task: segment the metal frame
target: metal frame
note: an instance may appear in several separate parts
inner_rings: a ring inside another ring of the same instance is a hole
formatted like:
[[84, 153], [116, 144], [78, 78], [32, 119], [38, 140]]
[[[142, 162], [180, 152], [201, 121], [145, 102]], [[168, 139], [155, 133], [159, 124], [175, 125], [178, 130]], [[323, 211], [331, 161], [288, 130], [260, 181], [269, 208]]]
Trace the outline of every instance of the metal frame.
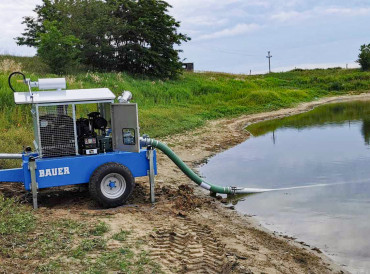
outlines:
[[154, 154], [155, 154], [153, 149], [152, 147], [148, 147], [147, 150], [147, 157], [149, 161], [149, 168], [148, 172], [150, 187], [150, 197], [151, 203], [155, 203], [155, 176], [156, 172], [154, 166], [155, 157]]
[[97, 100], [93, 101], [70, 101], [55, 103], [38, 103], [33, 105], [37, 105], [50, 106], [53, 105], [62, 105], [81, 104], [85, 104], [102, 103], [114, 103], [114, 100]]
[[76, 105], [74, 104], [72, 104], [72, 116], [74, 128], [74, 132], [75, 146], [76, 155], [79, 155], [78, 142], [77, 130], [76, 117]]
[[34, 132], [35, 141], [34, 139], [35, 148], [41, 158], [42, 156], [42, 152], [40, 146], [41, 141], [40, 138], [40, 133], [39, 118], [38, 105], [33, 105], [32, 108], [33, 112], [33, 116], [34, 122], [33, 120]]
[[74, 131], [75, 147], [76, 155], [79, 155], [78, 150], [77, 132], [76, 119], [76, 105], [91, 104], [108, 103], [113, 104], [115, 100], [98, 100], [96, 101], [77, 101], [75, 102], [71, 101], [56, 103], [45, 103], [33, 104], [32, 111], [34, 121], [33, 122], [34, 129], [35, 145], [36, 150], [38, 153], [40, 158], [42, 158], [43, 157], [41, 144], [41, 138], [39, 120], [39, 107], [57, 106], [62, 105], [67, 105], [72, 107], [72, 117], [74, 125]]
[[31, 183], [31, 188], [33, 200], [33, 208], [36, 209], [38, 208], [38, 203], [37, 199], [38, 191], [38, 185], [36, 179], [36, 168], [37, 168], [35, 159], [30, 157], [28, 167], [30, 171]]

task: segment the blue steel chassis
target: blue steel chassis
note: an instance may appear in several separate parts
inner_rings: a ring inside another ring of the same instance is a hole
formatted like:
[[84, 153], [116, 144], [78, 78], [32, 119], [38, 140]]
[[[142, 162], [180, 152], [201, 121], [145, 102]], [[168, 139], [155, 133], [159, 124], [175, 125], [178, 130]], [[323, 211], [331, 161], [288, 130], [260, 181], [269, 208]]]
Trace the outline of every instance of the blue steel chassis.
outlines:
[[141, 149], [139, 153], [133, 152], [112, 152], [93, 155], [81, 155], [50, 158], [39, 158], [37, 153], [22, 154], [22, 168], [0, 170], [0, 182], [14, 182], [23, 183], [26, 191], [32, 191], [34, 200], [34, 207], [37, 208], [37, 189], [80, 184], [89, 183], [91, 176], [96, 168], [108, 162], [113, 162], [121, 164], [127, 167], [135, 178], [138, 177], [149, 176], [150, 179], [151, 199], [154, 203], [154, 177], [157, 173], [156, 156], [156, 151], [151, 149]]

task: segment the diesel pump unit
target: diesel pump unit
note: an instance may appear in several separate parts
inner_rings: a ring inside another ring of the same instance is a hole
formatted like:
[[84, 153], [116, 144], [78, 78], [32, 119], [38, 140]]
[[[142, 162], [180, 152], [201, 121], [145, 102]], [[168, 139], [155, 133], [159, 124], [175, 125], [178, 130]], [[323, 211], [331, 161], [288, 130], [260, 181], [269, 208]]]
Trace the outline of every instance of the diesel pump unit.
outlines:
[[[134, 189], [134, 177], [149, 176], [153, 185], [156, 171], [156, 154], [154, 150], [141, 147], [139, 137], [138, 109], [136, 104], [130, 103], [131, 93], [126, 91], [118, 100], [118, 104], [114, 102], [116, 97], [108, 88], [67, 90], [65, 78], [39, 79], [36, 83], [26, 78], [24, 74], [16, 72], [9, 75], [9, 86], [14, 92], [14, 99], [16, 104], [30, 104], [33, 119], [34, 139], [34, 151], [29, 147], [21, 154], [0, 154], [0, 158], [22, 159], [22, 168], [0, 170], [0, 182], [23, 182], [26, 190], [32, 191], [34, 202], [34, 207], [37, 207], [37, 193], [38, 189], [60, 186], [88, 183], [91, 195], [104, 207], [112, 207], [121, 205], [128, 199]], [[28, 92], [18, 92], [13, 87], [15, 81], [11, 79], [17, 75], [21, 75], [28, 88]]]
[[[33, 144], [34, 148], [28, 147], [20, 154], [0, 154], [0, 159], [19, 159], [23, 161], [20, 168], [0, 170], [0, 182], [18, 182], [23, 183], [26, 190], [32, 192], [33, 206], [37, 208], [37, 197], [39, 189], [69, 185], [88, 184], [91, 196], [104, 207], [115, 207], [124, 204], [132, 193], [136, 177], [149, 176], [151, 201], [154, 202], [154, 178], [157, 173], [156, 156], [156, 148], [160, 150], [170, 158], [187, 176], [197, 184], [212, 193], [235, 194], [256, 193], [264, 190], [246, 188], [217, 186], [206, 182], [195, 173], [169, 148], [164, 144], [145, 135], [140, 137], [139, 129], [138, 108], [137, 104], [130, 102], [132, 95], [129, 91], [125, 91], [118, 98], [107, 88], [67, 90], [65, 78], [40, 79], [33, 82], [20, 72], [15, 72], [10, 75], [8, 80], [9, 86], [14, 93], [14, 100], [17, 105], [27, 104], [31, 105], [31, 113], [33, 120], [34, 140]], [[14, 89], [14, 82], [23, 82], [29, 91], [21, 92]], [[12, 78], [19, 74], [23, 79], [16, 81]]]

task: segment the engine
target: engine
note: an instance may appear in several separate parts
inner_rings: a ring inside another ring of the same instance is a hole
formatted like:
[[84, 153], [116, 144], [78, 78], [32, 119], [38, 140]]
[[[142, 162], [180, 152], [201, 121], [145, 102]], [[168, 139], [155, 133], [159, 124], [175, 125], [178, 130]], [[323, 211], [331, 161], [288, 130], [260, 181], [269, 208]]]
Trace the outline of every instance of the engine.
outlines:
[[112, 139], [110, 135], [109, 137], [110, 130], [107, 130], [108, 123], [106, 119], [102, 117], [99, 112], [92, 112], [88, 114], [88, 118], [81, 118], [77, 120], [77, 138], [79, 154], [86, 155], [96, 154], [101, 153], [113, 151], [112, 146]]

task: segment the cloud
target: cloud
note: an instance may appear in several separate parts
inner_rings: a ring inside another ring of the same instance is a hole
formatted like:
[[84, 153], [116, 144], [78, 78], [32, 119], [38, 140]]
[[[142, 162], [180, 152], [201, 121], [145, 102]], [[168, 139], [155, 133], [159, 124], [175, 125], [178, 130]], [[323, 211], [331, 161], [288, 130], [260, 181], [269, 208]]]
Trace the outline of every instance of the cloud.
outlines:
[[220, 26], [224, 25], [228, 23], [228, 19], [226, 18], [219, 18], [211, 16], [199, 16], [201, 15], [197, 16], [187, 17], [186, 21], [186, 25], [197, 26], [197, 27], [202, 26]]
[[333, 7], [312, 7], [314, 8], [303, 11], [290, 10], [286, 11], [280, 11], [271, 15], [270, 18], [271, 20], [281, 22], [294, 21], [300, 21], [310, 19], [314, 17], [331, 16], [359, 16], [370, 15], [370, 8], [355, 8]]
[[34, 55], [35, 50], [27, 47], [18, 47], [15, 42], [14, 38], [20, 35], [24, 30], [24, 25], [20, 24], [23, 20], [22, 17], [29, 15], [33, 15], [33, 10], [37, 4], [39, 4], [42, 0], [15, 0], [11, 1], [0, 1], [0, 9], [1, 13], [0, 20], [0, 54], [6, 54], [29, 55]]
[[328, 8], [323, 11], [323, 14], [332, 15], [338, 15], [353, 16], [366, 15], [370, 15], [370, 8], [342, 8], [334, 7], [332, 8]]
[[194, 12], [194, 10], [211, 9], [213, 10], [218, 9], [222, 9], [226, 6], [238, 4], [244, 2], [241, 0], [229, 0], [225, 1], [213, 0], [205, 0], [201, 1], [197, 0], [168, 0], [167, 2], [174, 7], [179, 11], [183, 11], [190, 10]]
[[296, 11], [292, 10], [294, 11], [285, 11], [274, 14], [269, 18], [275, 21], [277, 21], [284, 22], [292, 20], [303, 20], [308, 18], [312, 16], [310, 12], [300, 12]]
[[[333, 34], [330, 39], [341, 39], [341, 48], [345, 47], [348, 52], [353, 51], [353, 54], [342, 58], [336, 57], [331, 59], [321, 52], [314, 53], [321, 56], [323, 62], [330, 62], [338, 60], [355, 60], [359, 44], [366, 42], [369, 32], [366, 28], [370, 21], [370, 6], [368, 0], [222, 0], [166, 0], [173, 7], [168, 12], [182, 23], [179, 32], [187, 34], [194, 39], [188, 43], [184, 43], [180, 48], [185, 50], [181, 56], [195, 61], [201, 67], [208, 70], [224, 68], [231, 71], [237, 70], [237, 66], [241, 61], [242, 53], [247, 52], [260, 57], [255, 58], [248, 55], [248, 64], [243, 64], [237, 71], [243, 71], [246, 67], [257, 70], [262, 62], [266, 61], [264, 50], [271, 50], [275, 52], [274, 58], [278, 56], [276, 52], [285, 39], [292, 42], [285, 47], [293, 49], [304, 44], [309, 49], [315, 50], [312, 41], [315, 37], [315, 43], [322, 43], [329, 39], [327, 34]], [[24, 28], [21, 22], [24, 15], [32, 15], [32, 10], [43, 0], [0, 0], [0, 10], [2, 14], [0, 18], [0, 52], [34, 55], [35, 49], [24, 47], [17, 47], [13, 38], [20, 35]], [[306, 61], [298, 61], [295, 56], [279, 65], [286, 66]], [[221, 53], [227, 54], [224, 62], [217, 64], [212, 63], [215, 57], [220, 57]], [[299, 27], [308, 32], [304, 36], [294, 35]], [[236, 53], [238, 48], [241, 54], [229, 54], [227, 50]], [[263, 53], [260, 55], [261, 45], [267, 45], [263, 47]], [[355, 25], [358, 20], [358, 27], [350, 27]], [[213, 47], [220, 50], [208, 50]], [[325, 67], [331, 64], [320, 64]], [[308, 24], [314, 28], [307, 28]], [[208, 49], [206, 55], [204, 49]], [[308, 56], [306, 60], [311, 61]]]
[[196, 40], [205, 40], [221, 38], [226, 37], [230, 37], [247, 33], [258, 29], [261, 27], [257, 24], [252, 23], [254, 24], [238, 24], [233, 27], [214, 32], [209, 34], [206, 34], [202, 35], [195, 39]]

